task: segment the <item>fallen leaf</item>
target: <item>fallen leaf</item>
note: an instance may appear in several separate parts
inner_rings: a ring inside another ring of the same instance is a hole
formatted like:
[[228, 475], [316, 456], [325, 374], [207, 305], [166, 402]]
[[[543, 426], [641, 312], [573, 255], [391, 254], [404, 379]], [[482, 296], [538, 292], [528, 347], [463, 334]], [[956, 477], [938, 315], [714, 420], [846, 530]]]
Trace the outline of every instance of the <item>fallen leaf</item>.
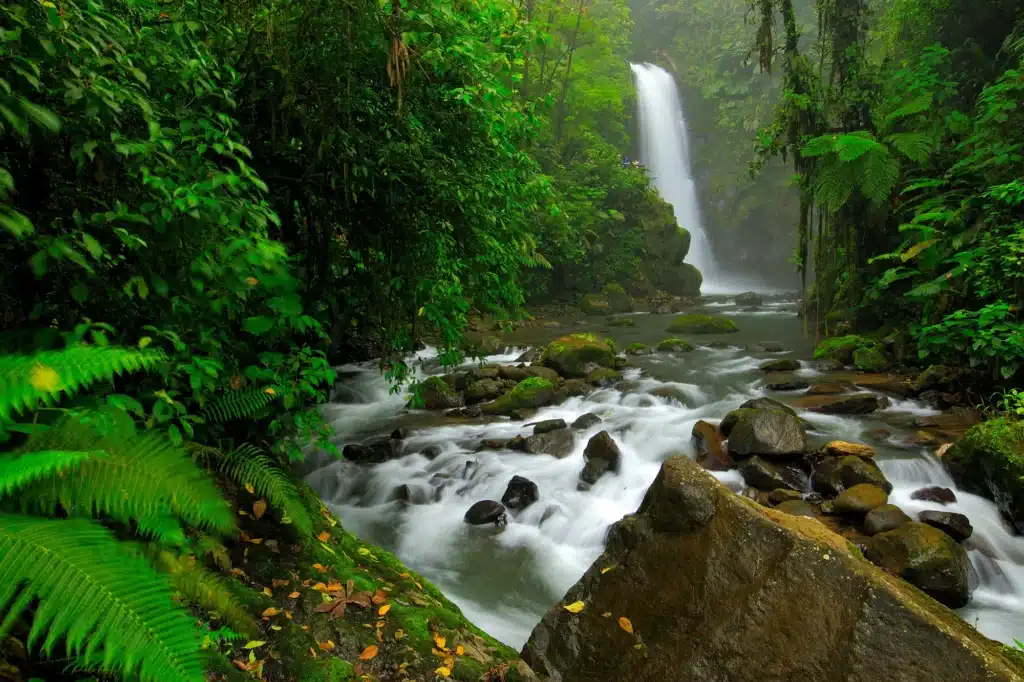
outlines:
[[287, 597], [293, 599], [300, 597], [300, 593], [296, 591], [291, 593]]
[[439, 666], [434, 672], [444, 677], [450, 677], [451, 673], [450, 669], [444, 666]]
[[258, 520], [263, 516], [267, 509], [267, 502], [263, 499], [257, 499], [253, 504], [252, 508], [253, 512], [253, 516]]
[[332, 640], [327, 640], [326, 642], [322, 642], [318, 643], [318, 646], [321, 650], [328, 651], [334, 648], [335, 644]]
[[254, 490], [253, 486], [249, 483], [245, 483], [244, 486], [247, 491], [251, 494], [254, 494]]
[[433, 639], [438, 649], [446, 652], [446, 638], [442, 636], [438, 633], [433, 633]]
[[251, 538], [246, 541], [252, 544], [258, 545], [262, 543], [264, 539], [260, 538]]
[[377, 645], [368, 645], [362, 652], [359, 657], [359, 660], [370, 660], [377, 656], [378, 650]]
[[460, 656], [464, 656], [465, 651], [464, 647], [462, 645], [458, 645], [455, 651], [456, 655]]
[[406, 636], [404, 629], [399, 629], [394, 633], [394, 638], [396, 641], [400, 641], [402, 639]]
[[399, 574], [399, 577], [402, 578], [410, 578], [411, 576], [411, 574], [406, 572], [407, 573], [403, 573]]
[[318, 655], [316, 651], [311, 646], [309, 649], [311, 653], [314, 658], [318, 657]]
[[378, 609], [378, 615], [382, 616], [388, 613], [388, 612], [391, 608], [391, 604], [385, 604]]
[[623, 616], [618, 619], [619, 626], [628, 633], [633, 634], [633, 627], [631, 621], [627, 618]]
[[313, 590], [321, 592], [328, 592], [328, 586], [322, 582], [318, 582], [312, 586]]
[[272, 598], [273, 594], [270, 588], [266, 587], [264, 587], [262, 592], [267, 596]]
[[615, 566], [609, 566], [601, 569], [601, 573], [602, 575], [607, 573], [615, 568]]
[[329, 541], [330, 537], [330, 533], [326, 531], [322, 531], [317, 537], [320, 542], [325, 542]]
[[291, 620], [292, 619], [292, 615], [290, 611], [286, 610], [283, 612], [287, 619]]
[[334, 600], [322, 603], [315, 608], [315, 612], [322, 613], [331, 611], [336, 607], [339, 600]]
[[259, 640], [254, 640], [246, 643], [244, 646], [245, 649], [253, 649], [261, 647], [267, 642]]
[[282, 626], [272, 625], [271, 628], [274, 631], [278, 631], [282, 630]]
[[244, 571], [241, 569], [236, 567], [231, 569], [231, 573], [234, 575], [244, 577], [245, 575]]
[[286, 579], [276, 579], [276, 578], [272, 580], [272, 587], [276, 588], [285, 586], [290, 584], [290, 581]]
[[605, 612], [601, 614], [601, 618], [602, 617], [606, 618], [611, 616], [613, 614], [610, 612]]
[[269, 607], [263, 611], [262, 616], [265, 617], [269, 617], [277, 615], [281, 613], [281, 610], [275, 607]]
[[387, 597], [383, 590], [378, 589], [373, 595], [372, 600], [374, 604], [382, 604], [386, 601]]
[[571, 604], [567, 605], [566, 604], [563, 608], [571, 613], [578, 613], [583, 610], [585, 605], [583, 601], [577, 601]]

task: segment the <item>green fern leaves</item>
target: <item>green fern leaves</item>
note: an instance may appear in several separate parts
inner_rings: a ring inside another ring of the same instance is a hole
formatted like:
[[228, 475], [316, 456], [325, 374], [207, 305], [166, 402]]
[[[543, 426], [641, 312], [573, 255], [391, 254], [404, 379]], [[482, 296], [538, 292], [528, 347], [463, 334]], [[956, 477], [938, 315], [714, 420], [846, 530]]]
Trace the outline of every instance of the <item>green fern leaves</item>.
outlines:
[[6, 496], [18, 489], [42, 478], [52, 476], [64, 477], [68, 472], [77, 468], [86, 461], [107, 456], [103, 451], [44, 450], [20, 454], [7, 454], [0, 457], [0, 497]]
[[269, 504], [282, 511], [300, 533], [307, 535], [312, 534], [312, 520], [301, 500], [298, 492], [285, 473], [279, 469], [273, 461], [254, 446], [247, 444], [231, 452], [220, 455], [217, 463], [220, 470], [233, 480], [243, 485], [250, 484], [256, 494], [266, 498]]
[[[814, 174], [814, 191], [820, 203], [829, 211], [836, 212], [848, 202], [856, 189], [875, 204], [882, 204], [888, 199], [899, 177], [900, 166], [887, 145], [879, 142], [866, 130], [847, 134], [819, 136], [808, 141], [802, 151], [804, 157], [822, 157]], [[897, 138], [892, 144], [898, 150], [901, 146], [916, 155], [930, 151], [923, 151], [926, 140], [906, 134], [890, 136], [888, 141]]]
[[226, 393], [220, 396], [203, 410], [203, 418], [212, 423], [219, 423], [256, 416], [275, 399], [276, 394], [273, 388], [250, 387], [246, 389]]
[[71, 656], [79, 656], [89, 665], [108, 671], [122, 670], [144, 682], [204, 682], [204, 659], [189, 614], [174, 605], [168, 580], [155, 571], [147, 561], [132, 554], [104, 528], [84, 519], [54, 520], [12, 515], [0, 515], [0, 612], [7, 612], [0, 631], [4, 635], [24, 612], [36, 602], [28, 643], [31, 648], [40, 642], [47, 655], [62, 638]]
[[5, 420], [41, 405], [51, 405], [62, 395], [72, 395], [84, 387], [98, 380], [109, 380], [126, 372], [154, 369], [165, 357], [160, 350], [135, 350], [113, 347], [104, 348], [88, 346], [80, 346], [62, 350], [42, 352], [31, 356], [15, 355], [0, 356], [0, 419]]

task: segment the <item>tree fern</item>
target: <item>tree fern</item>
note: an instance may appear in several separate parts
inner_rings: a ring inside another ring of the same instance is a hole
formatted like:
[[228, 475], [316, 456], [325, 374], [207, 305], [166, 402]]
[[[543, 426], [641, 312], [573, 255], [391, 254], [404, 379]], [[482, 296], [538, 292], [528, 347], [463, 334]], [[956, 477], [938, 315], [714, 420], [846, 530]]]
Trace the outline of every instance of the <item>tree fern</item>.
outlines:
[[312, 531], [312, 520], [301, 500], [297, 490], [288, 477], [273, 461], [254, 446], [246, 444], [236, 450], [221, 454], [217, 459], [217, 467], [231, 479], [243, 485], [251, 485], [256, 494], [266, 498], [269, 504], [280, 510], [302, 534], [309, 535]]
[[884, 146], [880, 145], [863, 157], [863, 169], [859, 176], [859, 183], [864, 195], [876, 204], [882, 204], [887, 200], [894, 188], [899, 177], [900, 168], [898, 163]]
[[886, 143], [911, 160], [920, 163], [926, 161], [933, 151], [933, 144], [932, 137], [926, 133], [914, 132], [907, 132], [903, 133], [895, 133], [885, 138]]
[[276, 398], [276, 391], [271, 387], [252, 387], [226, 393], [219, 396], [210, 404], [203, 409], [202, 415], [206, 421], [213, 423], [219, 423], [256, 416]]
[[62, 638], [70, 655], [81, 658], [87, 666], [133, 675], [143, 682], [204, 682], [204, 658], [191, 620], [184, 610], [174, 605], [168, 580], [156, 572], [147, 561], [132, 554], [104, 528], [85, 519], [55, 520], [13, 515], [0, 515], [0, 613], [4, 614], [0, 635], [6, 634], [28, 607], [36, 605], [27, 642], [30, 648], [40, 645], [47, 656]]
[[62, 350], [41, 352], [30, 356], [20, 355], [0, 355], [0, 419], [6, 420], [17, 414], [33, 409], [40, 405], [51, 405], [62, 395], [72, 395], [82, 388], [98, 380], [109, 380], [124, 373], [152, 369], [165, 358], [160, 350], [135, 350], [113, 347], [78, 346]]
[[211, 478], [189, 458], [184, 449], [173, 445], [159, 433], [127, 434], [120, 428], [106, 433], [86, 420], [88, 416], [74, 415], [61, 420], [52, 428], [31, 438], [23, 450], [30, 452], [52, 450], [103, 451], [107, 456], [82, 462], [75, 476], [62, 476], [53, 471], [22, 490], [23, 507], [51, 514], [59, 502], [69, 513], [80, 515], [105, 514], [127, 523], [133, 520], [144, 530], [155, 531], [168, 527], [167, 517], [178, 517], [196, 528], [210, 528], [222, 533], [231, 533], [235, 526], [234, 517]]
[[62, 477], [88, 460], [105, 457], [105, 452], [98, 450], [87, 451], [67, 450], [41, 450], [22, 454], [9, 454], [0, 455], [0, 497], [6, 496], [19, 488], [43, 478], [55, 475]]

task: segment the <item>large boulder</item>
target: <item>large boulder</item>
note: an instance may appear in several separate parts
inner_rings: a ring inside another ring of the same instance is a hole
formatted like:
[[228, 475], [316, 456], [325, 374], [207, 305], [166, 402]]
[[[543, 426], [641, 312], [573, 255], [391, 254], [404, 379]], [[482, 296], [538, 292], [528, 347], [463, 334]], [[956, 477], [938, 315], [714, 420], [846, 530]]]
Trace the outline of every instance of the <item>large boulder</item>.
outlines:
[[585, 294], [580, 301], [580, 307], [583, 313], [589, 315], [606, 315], [612, 312], [612, 307], [610, 302], [607, 297], [596, 294]]
[[739, 332], [736, 324], [729, 318], [718, 315], [690, 313], [679, 315], [669, 324], [667, 331], [671, 333], [706, 334], [721, 334]]
[[607, 341], [593, 334], [579, 333], [561, 337], [547, 344], [540, 363], [565, 377], [584, 378], [591, 370], [602, 367], [615, 369], [615, 352], [613, 346]]
[[550, 403], [554, 395], [554, 387], [549, 380], [536, 377], [530, 377], [517, 384], [514, 388], [495, 400], [481, 405], [481, 409], [484, 414], [498, 414], [507, 415], [520, 409], [541, 407]]
[[678, 270], [675, 284], [669, 284], [668, 288], [675, 294], [686, 297], [692, 297], [699, 296], [703, 280], [702, 274], [694, 265], [687, 263], [683, 263], [678, 266]]
[[799, 361], [794, 359], [782, 358], [763, 363], [760, 367], [761, 370], [767, 372], [789, 372], [799, 370], [801, 366]]
[[[628, 516], [610, 528], [605, 552], [534, 629], [521, 654], [534, 671], [554, 682], [658, 682], [782, 680], [825, 682], [930, 682], [937, 680], [985, 680], [989, 682], [1019, 682], [1021, 678], [999, 647], [942, 605], [864, 560], [853, 546], [817, 521], [763, 507], [732, 493], [688, 457], [675, 457], [666, 461], [636, 514]], [[564, 608], [581, 601], [582, 609]]]
[[571, 453], [574, 443], [572, 432], [566, 428], [531, 435], [523, 440], [522, 449], [526, 452], [532, 454], [548, 454], [560, 459], [566, 457]]
[[[740, 457], [752, 455], [779, 456], [803, 454], [807, 448], [806, 432], [800, 420], [792, 410], [773, 401], [762, 402], [748, 401], [737, 412], [734, 422], [728, 425], [728, 449], [731, 455]], [[730, 419], [731, 412], [723, 422]], [[726, 434], [726, 427], [721, 430]]]
[[914, 520], [897, 506], [890, 504], [883, 504], [869, 511], [864, 518], [863, 531], [870, 536], [896, 529]]
[[617, 283], [609, 283], [601, 290], [604, 297], [609, 303], [612, 313], [633, 312], [633, 302], [622, 286]]
[[434, 376], [412, 386], [413, 398], [409, 402], [409, 407], [421, 407], [429, 410], [458, 408], [464, 405], [464, 399], [455, 389], [440, 377]]
[[762, 491], [773, 491], [780, 488], [798, 491], [804, 491], [807, 485], [807, 474], [798, 468], [768, 461], [761, 457], [755, 456], [743, 461], [739, 466], [739, 471], [747, 485]]
[[1019, 532], [1024, 532], [1024, 421], [1007, 418], [993, 420], [971, 427], [960, 441], [947, 450], [942, 460], [960, 488], [989, 497], [1013, 521]]
[[468, 386], [464, 392], [466, 403], [470, 404], [474, 404], [495, 399], [504, 393], [505, 387], [501, 380], [488, 378], [475, 381]]
[[855, 354], [858, 350], [865, 349], [881, 353], [884, 349], [883, 345], [879, 342], [856, 335], [848, 335], [846, 336], [829, 338], [819, 343], [814, 352], [814, 358], [820, 360], [825, 359], [837, 361], [845, 365], [849, 365], [855, 362]]
[[966, 605], [969, 599], [969, 561], [965, 550], [951, 537], [944, 532], [924, 523], [911, 522], [892, 530], [874, 535], [867, 544], [865, 555], [869, 560], [891, 573], [899, 576], [951, 608], [960, 608]]
[[391, 438], [379, 438], [365, 443], [352, 443], [345, 446], [342, 452], [343, 457], [347, 460], [360, 463], [380, 463], [398, 456], [401, 451], [401, 444], [399, 440]]
[[535, 502], [539, 499], [539, 490], [537, 484], [529, 479], [515, 474], [510, 481], [502, 497], [501, 501], [504, 506], [509, 509], [517, 510], [525, 508]]

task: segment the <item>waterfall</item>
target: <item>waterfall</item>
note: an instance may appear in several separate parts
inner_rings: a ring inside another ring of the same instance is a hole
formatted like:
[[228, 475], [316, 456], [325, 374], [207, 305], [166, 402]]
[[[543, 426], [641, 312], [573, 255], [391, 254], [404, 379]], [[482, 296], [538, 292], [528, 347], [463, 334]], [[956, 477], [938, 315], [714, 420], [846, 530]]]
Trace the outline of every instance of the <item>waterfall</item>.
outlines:
[[699, 202], [690, 162], [688, 133], [684, 114], [674, 79], [671, 74], [655, 64], [630, 64], [636, 79], [640, 123], [641, 161], [650, 172], [652, 184], [666, 201], [673, 206], [677, 222], [691, 233], [691, 247], [685, 260], [700, 270], [703, 276], [702, 290], [706, 293], [726, 293], [701, 218]]

